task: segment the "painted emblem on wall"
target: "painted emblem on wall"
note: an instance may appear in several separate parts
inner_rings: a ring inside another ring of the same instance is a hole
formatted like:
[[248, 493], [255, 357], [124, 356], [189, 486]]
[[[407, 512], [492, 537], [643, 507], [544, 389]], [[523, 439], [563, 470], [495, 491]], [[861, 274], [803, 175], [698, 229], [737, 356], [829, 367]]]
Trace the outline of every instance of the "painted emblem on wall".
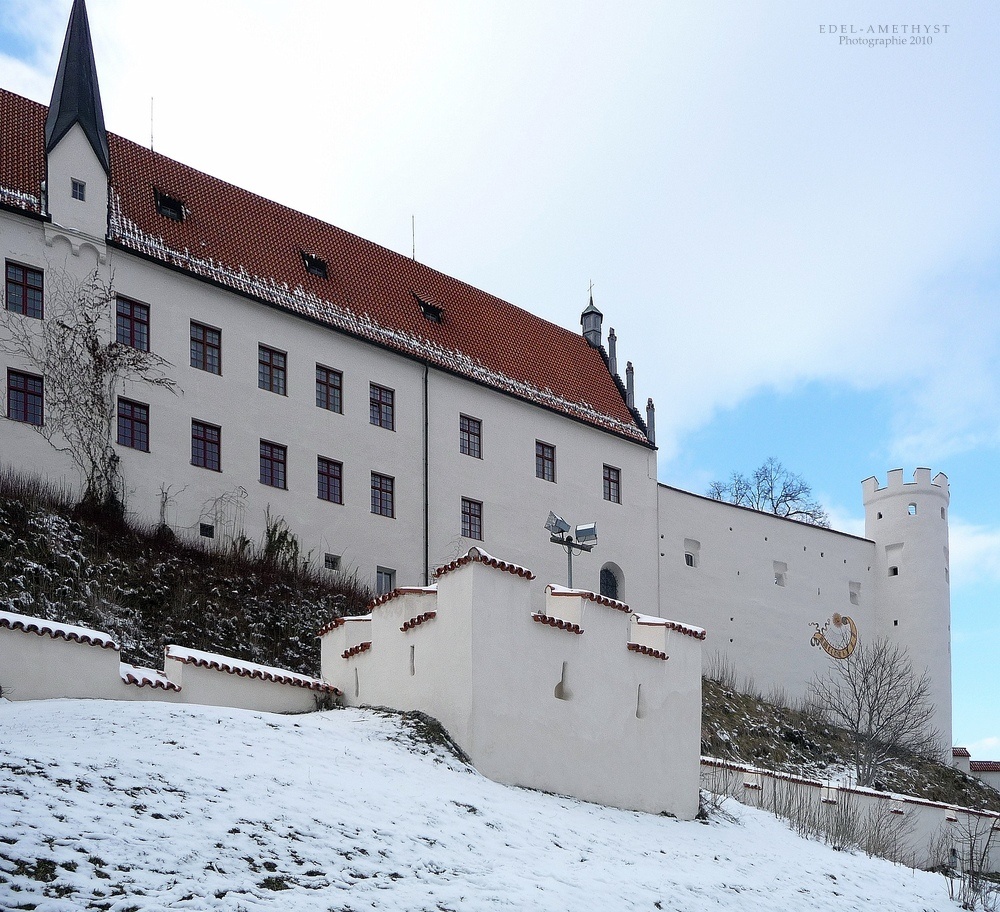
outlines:
[[[846, 659], [853, 653], [856, 647], [858, 636], [856, 624], [851, 617], [835, 613], [822, 627], [813, 621], [810, 625], [816, 630], [810, 641], [810, 645], [814, 647], [820, 646], [827, 654], [837, 659]], [[839, 645], [827, 638], [827, 632], [831, 625], [840, 633], [832, 639], [839, 642]]]

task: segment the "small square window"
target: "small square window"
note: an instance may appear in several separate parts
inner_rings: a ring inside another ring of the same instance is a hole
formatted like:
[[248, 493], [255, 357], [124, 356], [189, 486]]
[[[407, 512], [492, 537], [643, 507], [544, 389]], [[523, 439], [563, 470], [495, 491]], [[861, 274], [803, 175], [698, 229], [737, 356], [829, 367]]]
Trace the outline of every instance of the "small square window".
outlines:
[[341, 556], [330, 553], [324, 553], [324, 567], [326, 570], [338, 572], [341, 570]]
[[215, 529], [214, 524], [204, 523], [200, 523], [200, 536], [205, 538], [214, 539], [215, 535]]
[[135, 402], [120, 397], [118, 401], [117, 424], [117, 441], [119, 445], [149, 453], [149, 408], [147, 404]]
[[339, 504], [343, 504], [342, 487], [342, 463], [320, 456], [318, 460], [318, 498], [324, 500]]
[[383, 567], [377, 567], [376, 574], [376, 594], [380, 595], [388, 593], [395, 589], [396, 570]]
[[394, 517], [394, 478], [373, 472], [371, 476], [371, 513], [392, 518]]
[[306, 271], [310, 274], [324, 279], [328, 278], [328, 271], [326, 261], [316, 255], [302, 251], [301, 254]]
[[44, 423], [44, 382], [42, 377], [10, 370], [7, 372], [7, 415], [9, 419], [41, 427]]
[[260, 440], [260, 482], [271, 487], [286, 489], [286, 470], [287, 448], [283, 445]]
[[462, 498], [461, 533], [463, 537], [483, 541], [483, 506], [482, 502], [465, 498]]
[[160, 215], [172, 220], [180, 222], [184, 220], [185, 212], [183, 202], [160, 191], [154, 188], [154, 197], [156, 210]]
[[540, 441], [536, 441], [536, 477], [551, 482], [555, 482], [555, 446], [544, 443]]
[[394, 390], [372, 383], [370, 387], [370, 424], [390, 430], [394, 430]]
[[258, 388], [282, 395], [286, 395], [286, 373], [287, 367], [286, 362], [287, 358], [286, 353], [273, 349], [263, 345], [259, 345], [258, 370]]
[[86, 197], [86, 183], [75, 178], [71, 180], [71, 188], [72, 198], [81, 201], [85, 201]]
[[116, 341], [120, 344], [142, 351], [150, 351], [149, 338], [150, 310], [147, 305], [124, 298], [118, 297], [116, 301]]
[[25, 316], [40, 319], [44, 317], [43, 300], [43, 271], [8, 261], [6, 265], [6, 310]]
[[316, 406], [338, 413], [342, 413], [342, 388], [343, 378], [341, 372], [316, 364]]
[[460, 419], [460, 453], [476, 458], [482, 458], [482, 420], [461, 414]]
[[620, 469], [608, 465], [604, 465], [603, 470], [603, 494], [605, 500], [615, 503], [621, 503], [621, 496]]
[[221, 330], [192, 321], [190, 331], [190, 362], [192, 367], [221, 376]]
[[192, 465], [205, 468], [217, 472], [221, 471], [221, 427], [192, 419]]

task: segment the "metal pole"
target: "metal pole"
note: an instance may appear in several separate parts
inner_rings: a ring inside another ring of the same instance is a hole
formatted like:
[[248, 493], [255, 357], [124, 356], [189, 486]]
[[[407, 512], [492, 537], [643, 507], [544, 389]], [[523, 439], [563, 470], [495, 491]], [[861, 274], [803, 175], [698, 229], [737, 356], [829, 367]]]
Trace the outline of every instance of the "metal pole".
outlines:
[[572, 566], [572, 544], [567, 545], [568, 569], [568, 588], [573, 589]]

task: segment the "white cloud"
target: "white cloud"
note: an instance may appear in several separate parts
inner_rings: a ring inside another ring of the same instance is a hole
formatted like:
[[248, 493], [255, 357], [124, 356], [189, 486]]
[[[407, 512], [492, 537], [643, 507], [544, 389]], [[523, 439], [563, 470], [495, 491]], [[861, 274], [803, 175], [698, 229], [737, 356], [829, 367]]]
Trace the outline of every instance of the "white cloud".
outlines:
[[952, 515], [949, 522], [949, 539], [951, 574], [953, 587], [982, 582], [993, 583], [1000, 583], [1000, 528], [981, 526], [970, 524]]
[[973, 759], [980, 760], [990, 760], [1000, 758], [1000, 737], [996, 737], [990, 736], [962, 746], [964, 746], [968, 749]]

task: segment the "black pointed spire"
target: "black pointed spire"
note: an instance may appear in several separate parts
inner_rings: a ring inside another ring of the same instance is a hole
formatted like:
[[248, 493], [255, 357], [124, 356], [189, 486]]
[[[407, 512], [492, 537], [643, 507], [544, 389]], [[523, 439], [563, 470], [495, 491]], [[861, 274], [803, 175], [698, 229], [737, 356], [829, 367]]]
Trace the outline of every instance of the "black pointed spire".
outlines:
[[46, 153], [50, 152], [75, 123], [79, 123], [106, 173], [110, 173], [110, 157], [87, 13], [84, 0], [74, 0], [65, 38], [45, 127]]

